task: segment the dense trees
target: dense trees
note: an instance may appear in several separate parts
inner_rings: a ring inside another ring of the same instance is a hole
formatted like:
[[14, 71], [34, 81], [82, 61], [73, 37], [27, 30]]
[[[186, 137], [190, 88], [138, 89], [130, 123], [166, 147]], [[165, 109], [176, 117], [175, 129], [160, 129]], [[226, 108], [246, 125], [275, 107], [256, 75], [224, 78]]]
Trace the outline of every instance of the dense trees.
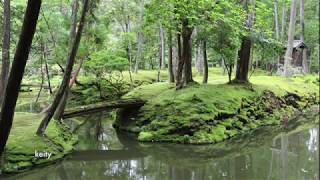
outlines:
[[[131, 71], [136, 77], [145, 70], [152, 70], [159, 72], [153, 77], [161, 81], [168, 81], [175, 84], [178, 90], [194, 83], [206, 83], [215, 77], [209, 77], [209, 67], [223, 67], [228, 83], [250, 83], [250, 75], [260, 69], [268, 70], [272, 75], [279, 67], [283, 66], [287, 76], [292, 73], [290, 69], [293, 49], [294, 40], [303, 40], [308, 48], [303, 51], [302, 67], [304, 74], [318, 72], [319, 46], [318, 38], [319, 26], [319, 6], [316, 0], [275, 0], [271, 1], [265, 0], [192, 0], [107, 0], [78, 1], [55, 0], [43, 3], [33, 47], [30, 52], [31, 55], [26, 70], [27, 76], [35, 76], [39, 78], [37, 82], [43, 87], [47, 83], [50, 90], [49, 97], [54, 97], [52, 105], [46, 109], [46, 116], [37, 133], [42, 135], [53, 114], [55, 119], [60, 120], [72, 94], [72, 85], [76, 83], [76, 88], [83, 87], [85, 93], [90, 94], [95, 91], [100, 101], [110, 98], [103, 94], [107, 91], [120, 91], [127, 88], [127, 84], [123, 85], [123, 79], [129, 78], [131, 88], [140, 83], [132, 78]], [[3, 19], [1, 19], [2, 51], [0, 89], [0, 100], [6, 96], [3, 95], [10, 64], [10, 49], [13, 50], [17, 41], [25, 2], [4, 0], [0, 7]], [[45, 92], [42, 88], [38, 93], [39, 98]], [[161, 78], [164, 73], [168, 74], [168, 79]], [[77, 80], [78, 75], [85, 78]], [[113, 98], [121, 96], [120, 92]], [[81, 9], [83, 14], [78, 13]], [[10, 28], [10, 18], [12, 23]]]

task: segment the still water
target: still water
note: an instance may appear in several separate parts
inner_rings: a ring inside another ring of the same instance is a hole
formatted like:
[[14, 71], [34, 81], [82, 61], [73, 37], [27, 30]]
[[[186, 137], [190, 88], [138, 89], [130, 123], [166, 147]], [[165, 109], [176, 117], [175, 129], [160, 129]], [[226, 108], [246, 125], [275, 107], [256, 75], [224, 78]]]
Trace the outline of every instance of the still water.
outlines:
[[132, 136], [121, 133], [117, 133], [113, 128], [111, 119], [106, 115], [99, 114], [97, 115], [88, 117], [86, 124], [79, 128], [77, 132], [79, 135], [79, 143], [76, 148], [76, 152], [71, 155], [63, 161], [53, 165], [42, 168], [38, 168], [32, 171], [8, 178], [6, 179], [36, 180], [40, 179], [57, 180], [80, 180], [84, 179], [97, 180], [101, 179], [106, 180], [226, 180], [319, 180], [319, 125], [312, 125], [304, 128], [298, 127], [288, 130], [276, 131], [271, 127], [262, 128], [250, 134], [220, 144], [199, 146], [185, 145], [138, 143]]

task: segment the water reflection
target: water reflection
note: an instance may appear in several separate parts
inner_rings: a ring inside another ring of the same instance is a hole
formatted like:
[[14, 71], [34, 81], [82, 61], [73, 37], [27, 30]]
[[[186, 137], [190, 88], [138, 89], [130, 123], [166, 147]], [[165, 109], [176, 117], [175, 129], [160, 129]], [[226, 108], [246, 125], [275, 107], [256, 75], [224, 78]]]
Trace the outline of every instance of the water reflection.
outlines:
[[80, 136], [80, 143], [78, 146], [78, 152], [74, 153], [71, 157], [59, 164], [41, 169], [38, 169], [31, 172], [10, 178], [11, 179], [50, 179], [54, 180], [75, 179], [75, 180], [86, 179], [137, 180], [216, 180], [288, 180], [312, 180], [319, 179], [319, 126], [299, 131], [291, 131], [284, 133], [272, 133], [272, 128], [267, 128], [260, 130], [253, 134], [228, 142], [216, 145], [196, 146], [165, 144], [140, 144], [123, 134], [117, 134], [112, 127], [111, 122], [99, 116], [95, 121], [90, 121], [78, 131]]

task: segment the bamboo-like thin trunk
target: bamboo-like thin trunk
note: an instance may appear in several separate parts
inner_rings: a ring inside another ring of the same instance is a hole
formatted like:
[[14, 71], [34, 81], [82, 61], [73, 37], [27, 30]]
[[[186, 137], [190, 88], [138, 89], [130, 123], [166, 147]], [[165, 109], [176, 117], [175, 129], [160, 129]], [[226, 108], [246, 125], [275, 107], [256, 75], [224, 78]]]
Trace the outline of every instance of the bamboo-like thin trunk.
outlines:
[[292, 59], [293, 45], [295, 29], [296, 19], [296, 14], [297, 0], [292, 0], [290, 18], [290, 20], [288, 32], [288, 37], [287, 48], [284, 59], [284, 76], [288, 77], [289, 76], [291, 75], [291, 65]]

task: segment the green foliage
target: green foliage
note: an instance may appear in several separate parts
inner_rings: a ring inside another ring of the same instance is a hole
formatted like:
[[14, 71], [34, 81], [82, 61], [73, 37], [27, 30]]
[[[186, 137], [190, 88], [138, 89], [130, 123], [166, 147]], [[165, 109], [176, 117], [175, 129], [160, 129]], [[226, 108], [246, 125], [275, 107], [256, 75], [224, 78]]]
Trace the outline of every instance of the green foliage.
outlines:
[[100, 76], [104, 74], [102, 73], [110, 73], [113, 71], [119, 71], [121, 72], [125, 70], [128, 66], [128, 61], [124, 56], [124, 52], [119, 51], [103, 50], [104, 51], [99, 51], [94, 53], [90, 55], [89, 59], [85, 63], [85, 68], [92, 73], [97, 74], [95, 75]]

